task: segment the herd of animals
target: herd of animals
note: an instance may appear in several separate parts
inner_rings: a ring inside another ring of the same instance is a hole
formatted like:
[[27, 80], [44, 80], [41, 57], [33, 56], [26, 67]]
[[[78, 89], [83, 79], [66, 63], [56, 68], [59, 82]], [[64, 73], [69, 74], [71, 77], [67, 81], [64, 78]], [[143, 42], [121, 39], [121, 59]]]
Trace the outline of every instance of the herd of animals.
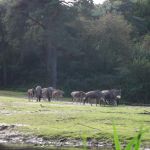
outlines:
[[[121, 90], [119, 89], [112, 89], [110, 90], [105, 90], [101, 91], [99, 90], [95, 90], [87, 92], [79, 91], [75, 91], [71, 92], [72, 101], [75, 102], [79, 102], [84, 104], [86, 103], [90, 103], [92, 107], [93, 102], [94, 103], [95, 103], [97, 107], [97, 104], [102, 105], [100, 104], [114, 105], [118, 105], [121, 98]], [[41, 86], [37, 86], [37, 87], [30, 89], [28, 89], [27, 94], [28, 94], [28, 98], [29, 100], [33, 100], [34, 96], [36, 98], [37, 102], [40, 102], [42, 98], [43, 100], [48, 99], [49, 102], [54, 99], [57, 100], [63, 97], [64, 93], [62, 90], [53, 88], [54, 87], [42, 88]]]

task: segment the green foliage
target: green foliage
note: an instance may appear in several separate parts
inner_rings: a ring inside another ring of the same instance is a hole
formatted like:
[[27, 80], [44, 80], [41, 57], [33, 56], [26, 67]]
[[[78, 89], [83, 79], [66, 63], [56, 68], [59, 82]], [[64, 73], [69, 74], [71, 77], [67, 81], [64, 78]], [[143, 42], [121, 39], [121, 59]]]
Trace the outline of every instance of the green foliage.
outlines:
[[145, 103], [149, 103], [150, 94], [149, 93], [150, 88], [149, 85], [149, 56], [150, 39], [149, 35], [150, 29], [149, 6], [150, 8], [149, 0], [110, 0], [101, 5], [94, 5], [93, 0], [80, 0], [71, 5], [68, 5], [59, 0], [29, 1], [31, 0], [7, 0], [0, 2], [0, 86], [4, 88], [15, 87], [31, 87], [38, 84], [45, 86], [53, 86], [57, 84], [58, 89], [60, 87], [65, 90], [68, 95], [73, 90], [84, 90], [101, 89], [122, 88], [125, 101]]
[[119, 139], [115, 125], [113, 125], [113, 129], [114, 133], [112, 134], [114, 134], [114, 138], [115, 148], [117, 150], [121, 150], [121, 146], [119, 140]]
[[83, 147], [83, 149], [86, 150], [87, 148], [87, 134], [86, 133], [82, 133], [82, 140], [84, 149]]
[[146, 53], [150, 53], [150, 34], [146, 34], [144, 37], [142, 44], [143, 49], [146, 51], [148, 52]]
[[149, 77], [150, 71], [150, 54], [149, 50], [141, 48], [139, 48], [135, 50], [132, 55], [133, 55], [133, 57], [131, 61], [127, 66], [124, 71], [122, 70], [123, 71], [121, 75], [122, 77], [122, 81], [124, 85], [124, 90], [125, 90], [127, 94], [126, 97], [128, 100], [133, 99], [131, 100], [137, 103], [141, 103], [143, 102], [148, 103], [148, 97], [150, 96], [148, 91], [150, 90], [150, 75]]

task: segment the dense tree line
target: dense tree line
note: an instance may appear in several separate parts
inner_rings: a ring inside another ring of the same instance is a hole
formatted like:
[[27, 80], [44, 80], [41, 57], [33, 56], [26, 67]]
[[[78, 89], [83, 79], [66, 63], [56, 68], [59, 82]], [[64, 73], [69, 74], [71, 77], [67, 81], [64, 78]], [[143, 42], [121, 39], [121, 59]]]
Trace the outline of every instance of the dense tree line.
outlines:
[[27, 87], [31, 87], [36, 85], [60, 87], [68, 93], [73, 90], [81, 90], [101, 89], [122, 88], [123, 100], [130, 102], [149, 103], [150, 95], [150, 11], [150, 0], [108, 0], [100, 5], [94, 5], [93, 0], [79, 0], [74, 2], [74, 3], [61, 0], [1, 0], [0, 5], [0, 88], [10, 88], [14, 87], [18, 88]]

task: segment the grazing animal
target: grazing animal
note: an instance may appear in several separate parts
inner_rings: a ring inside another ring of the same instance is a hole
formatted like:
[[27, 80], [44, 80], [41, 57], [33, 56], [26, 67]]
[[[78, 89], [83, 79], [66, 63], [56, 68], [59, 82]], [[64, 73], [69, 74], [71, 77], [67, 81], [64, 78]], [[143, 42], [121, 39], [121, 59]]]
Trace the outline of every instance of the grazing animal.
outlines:
[[35, 89], [35, 94], [38, 102], [39, 101], [40, 103], [42, 96], [42, 90], [41, 86], [37, 86]]
[[106, 90], [100, 91], [103, 93], [105, 100], [105, 101], [107, 104], [118, 105], [119, 103], [119, 99], [121, 99], [121, 90], [116, 89], [112, 89], [110, 90]]
[[81, 91], [73, 91], [72, 93], [71, 91], [72, 101], [75, 102], [75, 101], [78, 102], [79, 100], [80, 104], [82, 102], [84, 97], [85, 97], [85, 92]]
[[42, 98], [45, 100], [47, 97], [47, 90], [48, 92], [47, 88], [42, 88]]
[[52, 98], [52, 94], [55, 89], [56, 88], [50, 87], [48, 87], [47, 90], [47, 97], [49, 102], [50, 102]]
[[47, 88], [43, 88], [42, 91], [42, 98], [45, 99], [47, 98], [50, 103], [52, 97], [52, 93], [55, 89], [53, 87], [49, 87]]
[[28, 89], [27, 93], [29, 101], [34, 98], [34, 96], [35, 92], [33, 88], [32, 89]]
[[85, 102], [90, 100], [91, 105], [92, 107], [92, 102], [94, 98], [96, 101], [96, 107], [99, 102], [100, 106], [102, 101], [103, 103], [104, 99], [102, 92], [98, 90], [94, 90], [96, 91], [90, 91], [85, 94], [84, 103], [85, 105]]
[[58, 100], [58, 99], [63, 97], [64, 93], [64, 91], [57, 89], [53, 91], [52, 94], [52, 98]]

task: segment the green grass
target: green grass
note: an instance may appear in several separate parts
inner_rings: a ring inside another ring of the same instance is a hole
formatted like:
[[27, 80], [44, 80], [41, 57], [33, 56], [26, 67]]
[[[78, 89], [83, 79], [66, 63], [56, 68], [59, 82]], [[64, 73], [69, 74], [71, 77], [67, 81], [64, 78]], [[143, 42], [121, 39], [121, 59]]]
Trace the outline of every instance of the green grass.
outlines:
[[28, 95], [26, 93], [22, 92], [9, 91], [1, 90], [0, 92], [0, 96], [4, 96], [13, 97], [22, 97]]
[[[103, 106], [99, 107], [87, 105], [83, 106], [84, 105], [75, 105], [71, 103], [65, 102], [43, 102], [39, 103], [35, 102], [28, 102], [28, 99], [25, 98], [26, 94], [22, 93], [4, 91], [0, 91], [0, 123], [15, 124], [22, 124], [27, 125], [22, 127], [18, 127], [18, 131], [19, 130], [26, 133], [33, 134], [50, 138], [66, 137], [71, 138], [82, 138], [83, 133], [86, 134], [86, 138], [95, 138], [104, 140], [113, 141], [113, 130], [112, 126], [113, 122], [114, 122], [117, 129], [119, 138], [121, 142], [128, 141], [136, 135], [140, 131], [141, 127], [148, 129], [150, 129], [150, 114], [146, 112], [150, 112], [150, 107], [129, 106], [109, 107], [105, 107]], [[143, 135], [142, 141], [149, 142], [150, 140], [150, 132], [148, 132]]]

